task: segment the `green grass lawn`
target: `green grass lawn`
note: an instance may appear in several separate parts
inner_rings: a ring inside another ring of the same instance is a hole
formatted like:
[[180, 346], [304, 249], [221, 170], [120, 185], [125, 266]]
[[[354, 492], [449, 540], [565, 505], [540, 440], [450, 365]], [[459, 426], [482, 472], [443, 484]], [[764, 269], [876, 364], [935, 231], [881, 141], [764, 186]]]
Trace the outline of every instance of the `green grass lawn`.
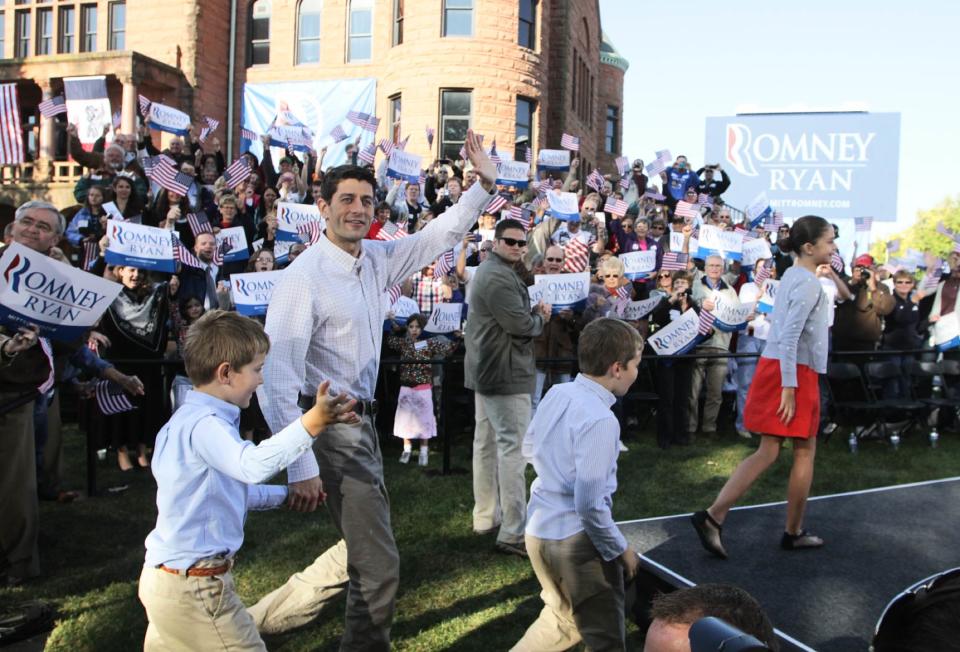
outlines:
[[[417, 467], [398, 464], [399, 446], [391, 439], [385, 443], [386, 482], [391, 496], [393, 522], [401, 557], [401, 584], [392, 636], [397, 650], [506, 650], [517, 640], [541, 608], [537, 585], [528, 561], [494, 552], [494, 536], [479, 537], [471, 532], [472, 489], [469, 475], [430, 476]], [[106, 493], [69, 505], [42, 503], [40, 544], [45, 577], [16, 589], [0, 589], [0, 604], [38, 597], [56, 602], [61, 619], [48, 640], [47, 649], [68, 652], [125, 652], [140, 648], [147, 620], [136, 596], [136, 584], [143, 558], [143, 541], [154, 522], [154, 486], [150, 474], [120, 475], [112, 460], [98, 467], [100, 488], [129, 482], [130, 490], [115, 494]], [[619, 489], [614, 498], [616, 519], [623, 520], [688, 511], [707, 505], [738, 461], [753, 449], [732, 435], [699, 439], [694, 446], [662, 452], [655, 447], [652, 434], [644, 433], [626, 439], [631, 450], [619, 458]], [[842, 437], [821, 447], [813, 490], [815, 495], [960, 475], [960, 440], [948, 434], [931, 450], [922, 436], [907, 437], [897, 452], [880, 442], [863, 442], [857, 455], [850, 454]], [[310, 515], [276, 511], [250, 514], [245, 541], [234, 572], [241, 597], [248, 605], [283, 582], [338, 538], [325, 511]], [[313, 624], [293, 633], [266, 640], [271, 651], [335, 650], [342, 630], [342, 600]], [[789, 451], [747, 496], [744, 504], [783, 500], [790, 456]], [[83, 439], [71, 427], [67, 430], [68, 486], [84, 487]], [[458, 435], [453, 465], [469, 469], [469, 434]], [[629, 642], [636, 648], [643, 636], [631, 628]], [[440, 454], [431, 457], [431, 468], [439, 469]], [[770, 544], [775, 545], [779, 534], [771, 531]]]

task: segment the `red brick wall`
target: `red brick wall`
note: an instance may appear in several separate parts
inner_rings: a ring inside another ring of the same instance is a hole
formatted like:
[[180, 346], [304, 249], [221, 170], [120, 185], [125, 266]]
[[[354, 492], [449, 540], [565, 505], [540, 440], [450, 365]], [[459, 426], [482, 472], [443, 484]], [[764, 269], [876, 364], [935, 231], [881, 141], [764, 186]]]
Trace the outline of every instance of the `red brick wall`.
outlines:
[[[623, 94], [624, 72], [616, 66], [601, 63], [600, 70], [600, 79], [596, 121], [599, 126], [599, 135], [596, 158], [598, 165], [602, 172], [616, 174], [614, 159], [620, 155], [622, 148], [623, 109]], [[616, 138], [617, 151], [611, 154], [605, 152], [606, 119], [608, 106], [616, 106], [619, 111], [618, 131]]]

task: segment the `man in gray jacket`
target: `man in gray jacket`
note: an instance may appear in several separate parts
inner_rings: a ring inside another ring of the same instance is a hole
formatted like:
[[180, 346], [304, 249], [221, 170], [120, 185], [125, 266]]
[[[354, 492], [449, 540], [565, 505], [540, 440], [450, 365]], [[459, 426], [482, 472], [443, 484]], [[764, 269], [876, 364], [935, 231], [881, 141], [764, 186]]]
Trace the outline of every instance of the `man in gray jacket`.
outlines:
[[507, 219], [497, 224], [492, 254], [477, 268], [468, 297], [470, 309], [465, 335], [466, 352], [465, 386], [475, 391], [475, 430], [473, 460], [474, 492], [473, 529], [480, 534], [491, 533], [499, 527], [497, 549], [526, 557], [524, 538], [526, 507], [525, 462], [521, 453], [521, 443], [530, 419], [531, 397], [536, 377], [533, 341], [550, 319], [551, 305], [540, 303], [532, 311], [527, 287], [516, 269], [525, 254], [526, 233], [517, 220]]

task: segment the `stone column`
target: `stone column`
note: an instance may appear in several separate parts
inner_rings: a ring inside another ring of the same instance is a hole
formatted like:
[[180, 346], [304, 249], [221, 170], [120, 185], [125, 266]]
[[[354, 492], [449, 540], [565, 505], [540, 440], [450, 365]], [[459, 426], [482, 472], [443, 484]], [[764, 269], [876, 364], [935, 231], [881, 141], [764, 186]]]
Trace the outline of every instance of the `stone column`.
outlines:
[[[53, 164], [55, 156], [55, 118], [48, 118], [41, 115], [40, 119], [38, 155], [35, 167], [35, 175], [38, 180], [49, 180], [53, 172]], [[38, 80], [36, 81], [42, 92], [42, 100], [50, 100], [54, 95], [52, 86], [49, 80]]]
[[120, 131], [125, 134], [135, 134], [137, 125], [138, 101], [137, 87], [134, 78], [132, 74], [118, 76], [122, 85], [122, 95], [121, 122]]

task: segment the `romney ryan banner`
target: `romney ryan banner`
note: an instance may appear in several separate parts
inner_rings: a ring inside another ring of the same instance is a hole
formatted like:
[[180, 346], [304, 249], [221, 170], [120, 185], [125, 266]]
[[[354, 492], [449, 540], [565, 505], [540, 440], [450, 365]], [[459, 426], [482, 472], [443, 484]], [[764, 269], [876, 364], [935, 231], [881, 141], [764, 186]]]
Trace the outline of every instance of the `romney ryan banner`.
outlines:
[[562, 310], [567, 309], [580, 312], [584, 310], [590, 287], [590, 275], [587, 271], [582, 273], [566, 273], [535, 276], [535, 285], [528, 290], [531, 296], [531, 300], [536, 299], [551, 305], [553, 314], [557, 314]]
[[191, 123], [191, 119], [189, 115], [179, 110], [169, 106], [152, 101], [146, 119], [147, 123], [151, 128], [181, 136], [188, 135]]
[[0, 290], [0, 322], [14, 329], [31, 324], [39, 325], [41, 336], [73, 342], [95, 324], [121, 291], [122, 286], [56, 261], [17, 243], [13, 243], [4, 249], [0, 262], [2, 273], [2, 286]]
[[496, 181], [497, 185], [510, 186], [520, 189], [526, 189], [529, 183], [530, 164], [524, 161], [503, 161], [498, 166], [498, 175]]
[[282, 279], [283, 270], [276, 271], [253, 273], [235, 273], [230, 276], [230, 286], [232, 299], [239, 313], [246, 316], [256, 316], [265, 315], [275, 286]]
[[276, 203], [278, 225], [276, 235], [276, 241], [301, 242], [298, 232], [300, 226], [308, 222], [321, 222], [321, 230], [325, 229], [323, 218], [320, 213], [319, 207], [314, 204], [301, 204], [289, 202], [280, 202]]
[[895, 221], [896, 208], [900, 129], [900, 114], [851, 112], [847, 113], [799, 113], [742, 115], [706, 118], [705, 162], [720, 163], [733, 183], [723, 197], [729, 204], [745, 206], [762, 193], [766, 193], [772, 208], [788, 215], [802, 215], [811, 212], [829, 219], [839, 219], [868, 214], [878, 221]]
[[171, 231], [164, 229], [108, 219], [107, 236], [109, 243], [105, 256], [107, 264], [136, 267], [142, 270], [175, 273], [176, 269], [173, 253], [173, 239]]

